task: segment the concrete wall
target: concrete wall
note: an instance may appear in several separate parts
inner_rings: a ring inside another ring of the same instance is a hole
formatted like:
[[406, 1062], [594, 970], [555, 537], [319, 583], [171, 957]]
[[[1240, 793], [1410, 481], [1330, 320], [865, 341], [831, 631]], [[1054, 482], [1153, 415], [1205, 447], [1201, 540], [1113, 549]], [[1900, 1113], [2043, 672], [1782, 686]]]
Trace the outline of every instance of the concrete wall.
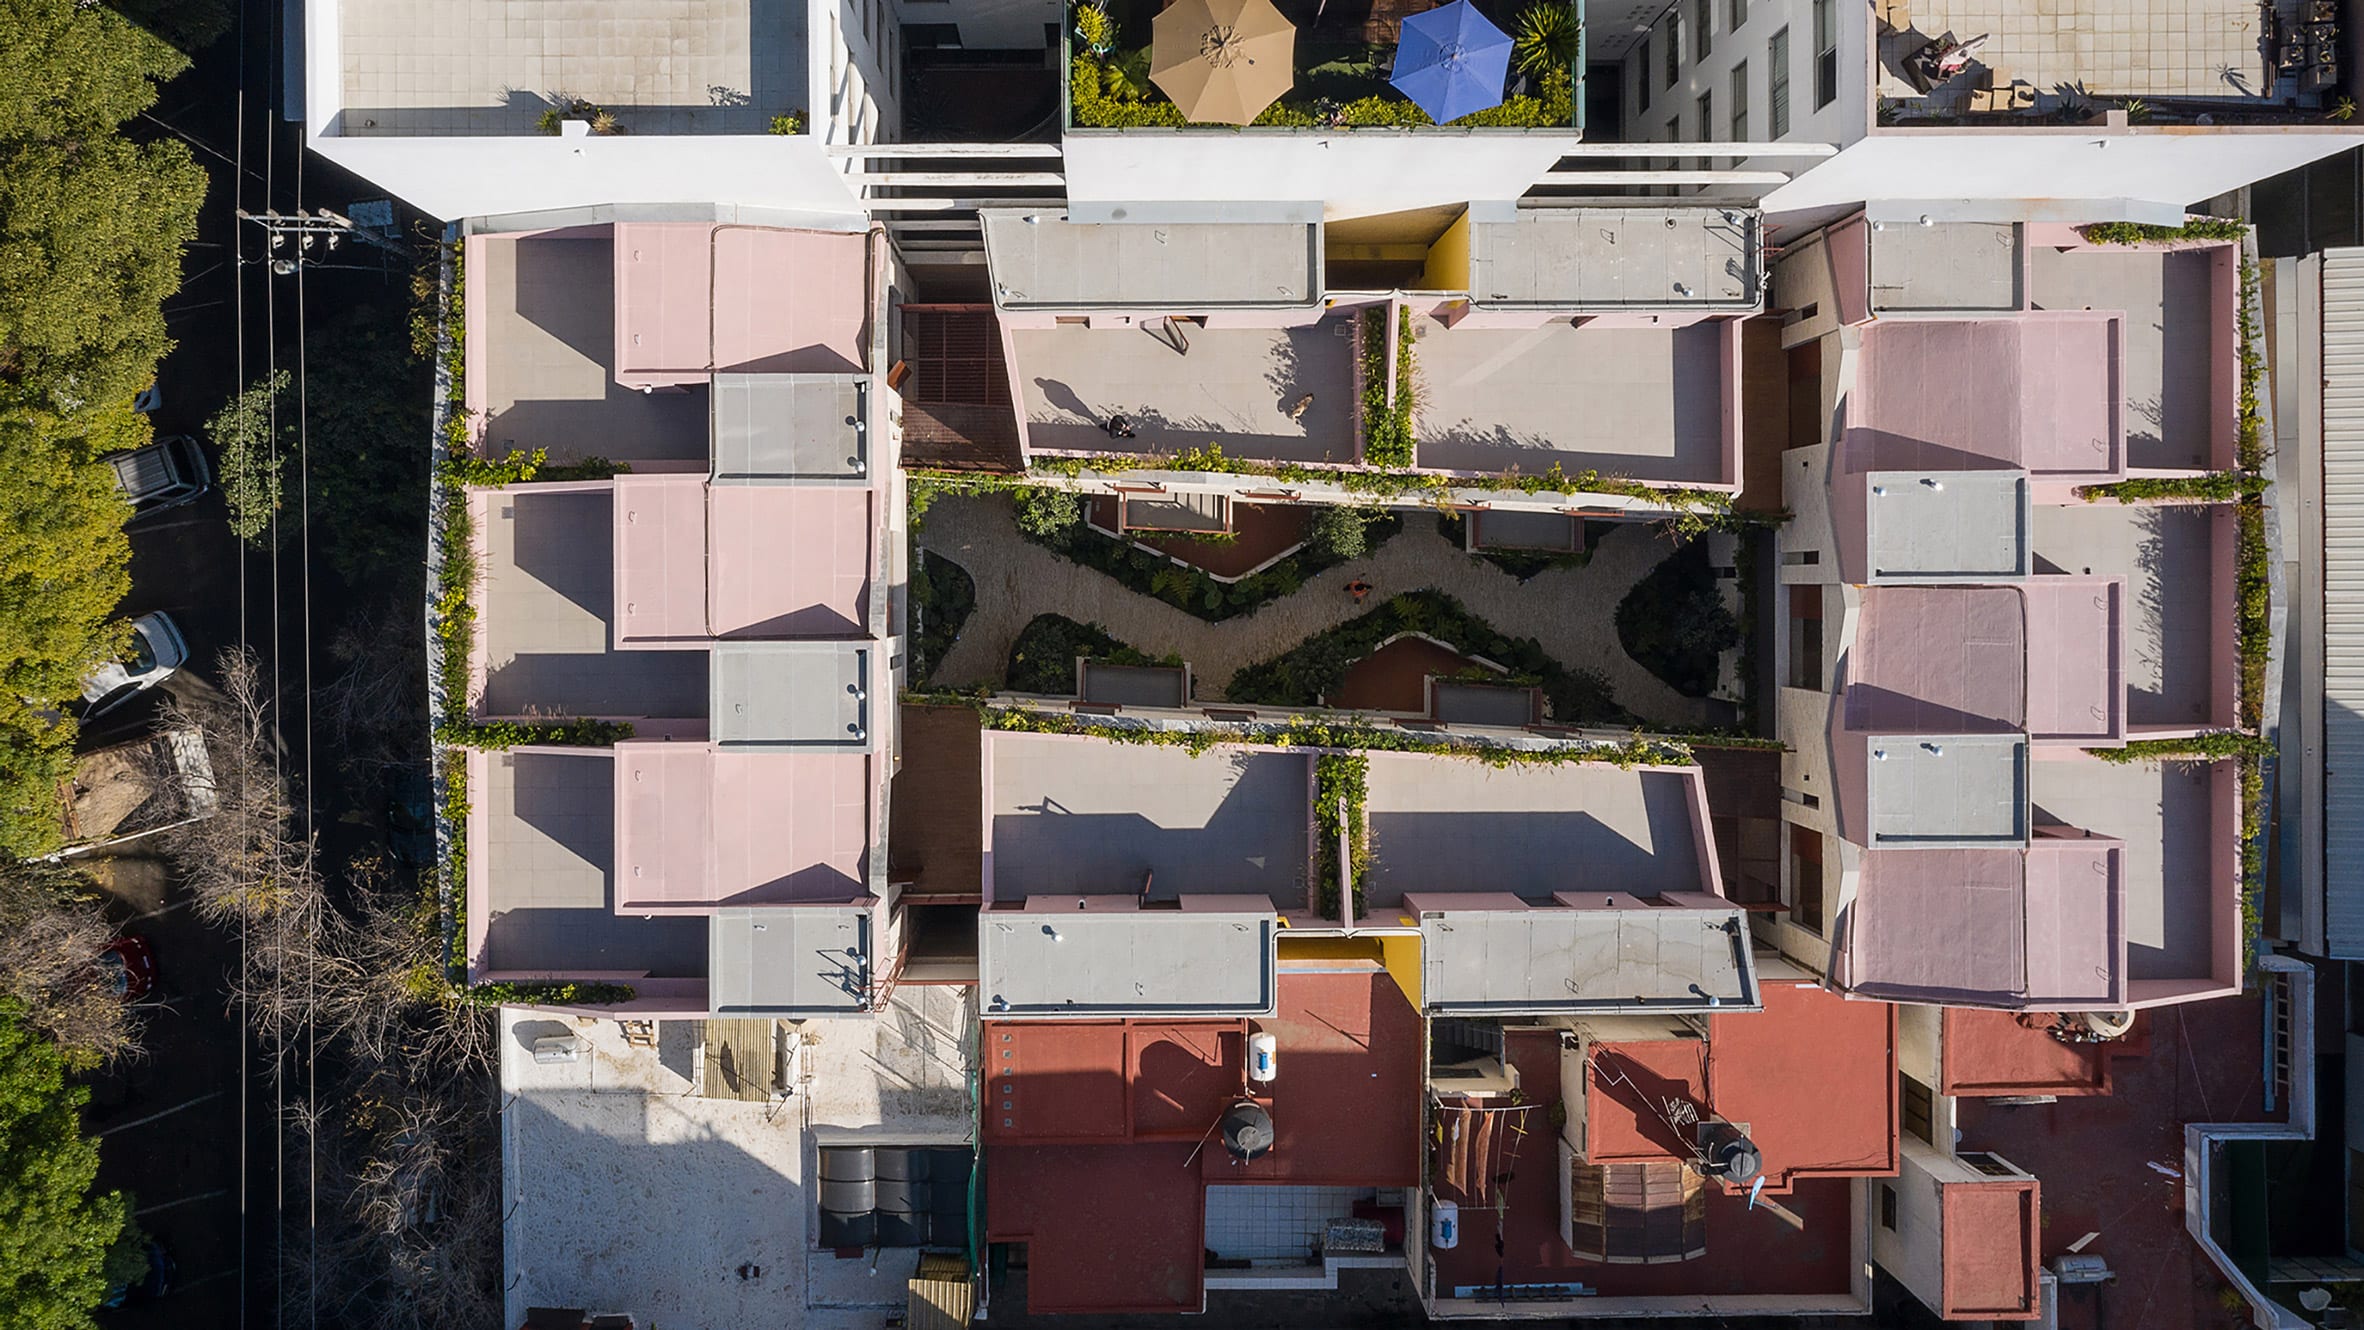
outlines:
[[1069, 130], [1064, 138], [1064, 163], [1071, 216], [1079, 221], [1230, 220], [1274, 217], [1292, 202], [1331, 221], [1472, 201], [1517, 199], [1580, 140], [1577, 132], [1457, 130], [1314, 132], [1152, 129], [1148, 130]]
[[2130, 201], [2182, 207], [2363, 143], [2364, 129], [2324, 126], [2127, 128], [2032, 127], [1879, 130], [1768, 194], [1761, 203], [1770, 221], [1786, 220], [1785, 215], [1880, 200], [1936, 200], [1946, 215], [1962, 219], [2091, 221], [2128, 217]]
[[[1869, 1227], [1872, 1259], [1931, 1309], [1943, 1306], [1943, 1240], [1940, 1171], [1950, 1175], [1969, 1171], [1916, 1139], [1908, 1137], [1900, 1141], [1900, 1174], [1884, 1183], [1875, 1180]], [[1891, 1230], [1881, 1223], [1879, 1187], [1893, 1187], [1897, 1197], [1897, 1226]]]

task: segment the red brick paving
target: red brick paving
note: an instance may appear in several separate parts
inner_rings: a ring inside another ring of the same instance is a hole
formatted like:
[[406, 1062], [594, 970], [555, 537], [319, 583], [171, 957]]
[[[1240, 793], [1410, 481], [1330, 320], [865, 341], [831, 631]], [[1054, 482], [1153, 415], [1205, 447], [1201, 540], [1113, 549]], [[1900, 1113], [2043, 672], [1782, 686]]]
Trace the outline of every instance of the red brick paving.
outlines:
[[1425, 680], [1432, 675], [1450, 676], [1476, 665], [1471, 659], [1420, 637], [1405, 637], [1391, 643], [1352, 665], [1336, 692], [1323, 700], [1330, 706], [1352, 709], [1426, 713]]
[[[1212, 541], [1132, 533], [1123, 538], [1141, 543], [1221, 578], [1239, 578], [1303, 542], [1312, 511], [1304, 506], [1233, 503], [1234, 540]], [[1107, 533], [1118, 530], [1118, 500], [1113, 496], [1099, 496], [1089, 501], [1089, 521]]]

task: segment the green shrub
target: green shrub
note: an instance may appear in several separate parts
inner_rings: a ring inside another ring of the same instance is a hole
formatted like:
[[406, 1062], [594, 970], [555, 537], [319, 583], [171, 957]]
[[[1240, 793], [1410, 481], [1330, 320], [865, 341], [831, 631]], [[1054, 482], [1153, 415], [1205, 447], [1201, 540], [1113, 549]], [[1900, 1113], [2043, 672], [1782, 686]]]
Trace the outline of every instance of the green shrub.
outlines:
[[1414, 428], [1418, 397], [1410, 310], [1399, 310], [1398, 339], [1393, 369], [1395, 396], [1391, 406], [1388, 399], [1389, 375], [1386, 314], [1384, 306], [1367, 309], [1361, 317], [1363, 388], [1362, 392], [1363, 460], [1372, 467], [1397, 468], [1413, 466], [1416, 452]]
[[2162, 761], [2214, 761], [2230, 758], [2255, 758], [2273, 754], [2277, 749], [2272, 741], [2239, 730], [2218, 730], [2196, 736], [2131, 741], [2119, 748], [2087, 748], [2088, 753], [2107, 762], [2123, 765]]
[[2130, 245], [2151, 242], [2168, 242], [2202, 240], [2238, 241], [2247, 234], [2247, 224], [2239, 220], [2210, 217], [2192, 217], [2176, 227], [2126, 222], [2107, 222], [2088, 224], [2077, 229], [2088, 242], [2099, 244]]
[[1722, 652], [1741, 644], [1738, 622], [1722, 602], [1703, 543], [1695, 540], [1685, 544], [1637, 583], [1618, 606], [1616, 621], [1620, 641], [1628, 655], [1685, 696], [1704, 697], [1711, 694], [1718, 680]]
[[242, 390], [207, 422], [206, 433], [220, 455], [218, 483], [224, 497], [232, 533], [250, 545], [261, 546], [271, 531], [282, 504], [283, 481], [287, 466], [295, 453], [296, 431], [292, 405], [284, 419], [278, 415], [279, 396], [291, 386], [290, 373], [280, 369]]
[[1341, 562], [1363, 557], [1369, 550], [1368, 526], [1373, 514], [1370, 510], [1344, 505], [1332, 505], [1315, 509], [1309, 520], [1306, 536], [1306, 549], [1318, 557]]
[[482, 1006], [518, 1005], [551, 1006], [610, 1006], [632, 1001], [637, 990], [626, 984], [559, 981], [497, 981], [472, 985], [458, 991], [465, 1001]]
[[[1077, 128], [1183, 128], [1189, 125], [1177, 106], [1152, 93], [1134, 101], [1108, 91], [1107, 61], [1079, 51], [1070, 65], [1069, 97], [1071, 122]], [[1392, 90], [1342, 103], [1302, 98], [1277, 100], [1253, 121], [1255, 128], [1326, 129], [1384, 128], [1407, 129], [1434, 127], [1434, 122], [1416, 105]], [[1573, 124], [1573, 74], [1564, 67], [1541, 74], [1538, 94], [1509, 96], [1499, 105], [1450, 122], [1454, 128], [1565, 129]]]
[[1013, 644], [1006, 673], [1006, 688], [1015, 692], [1062, 696], [1074, 694], [1077, 659], [1086, 658], [1117, 666], [1181, 665], [1178, 655], [1155, 659], [1111, 635], [1098, 623], [1082, 623], [1053, 613], [1035, 617], [1023, 628]]
[[2228, 470], [2187, 477], [2142, 477], [2114, 483], [2078, 487], [2078, 496], [2089, 503], [2109, 499], [2122, 503], [2132, 503], [2150, 500], [2173, 500], [2225, 502], [2262, 494], [2269, 482], [2248, 470]]
[[1056, 537], [1081, 524], [1083, 513], [1082, 499], [1075, 491], [1057, 487], [1030, 487], [1015, 490], [1012, 495], [1017, 526], [1025, 534], [1039, 538]]
[[976, 603], [975, 582], [963, 567], [930, 551], [921, 551], [912, 562], [910, 597], [913, 625], [909, 679], [914, 687], [924, 686], [957, 640]]
[[1339, 843], [1342, 830], [1347, 840], [1348, 874], [1355, 911], [1359, 914], [1363, 901], [1363, 886], [1372, 860], [1368, 846], [1366, 813], [1368, 758], [1360, 753], [1327, 753], [1315, 762], [1315, 813], [1317, 840], [1318, 903], [1322, 914], [1336, 918], [1340, 899]]
[[1105, 7], [1096, 3], [1078, 5], [1075, 14], [1075, 30], [1078, 37], [1089, 51], [1096, 55], [1105, 55], [1116, 47], [1119, 37], [1118, 25]]
[[806, 116], [801, 112], [791, 112], [773, 116], [769, 123], [769, 134], [780, 136], [792, 136], [804, 133], [806, 126]]

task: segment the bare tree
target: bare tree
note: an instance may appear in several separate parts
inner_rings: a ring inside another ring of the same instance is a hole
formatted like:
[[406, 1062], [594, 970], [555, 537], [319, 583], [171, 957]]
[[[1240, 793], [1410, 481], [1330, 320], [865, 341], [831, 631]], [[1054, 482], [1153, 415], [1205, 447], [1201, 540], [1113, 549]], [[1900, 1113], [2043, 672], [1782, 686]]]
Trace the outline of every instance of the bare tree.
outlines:
[[378, 775], [387, 769], [422, 761], [427, 724], [424, 693], [418, 684], [425, 671], [423, 632], [414, 607], [383, 605], [355, 616], [329, 643], [328, 655], [340, 667], [332, 680], [313, 694], [313, 715], [347, 775]]
[[140, 1052], [140, 1029], [129, 1007], [94, 964], [116, 934], [86, 879], [73, 869], [53, 863], [0, 860], [0, 1001], [15, 1003], [27, 1024], [52, 1036], [73, 1062], [92, 1066]]

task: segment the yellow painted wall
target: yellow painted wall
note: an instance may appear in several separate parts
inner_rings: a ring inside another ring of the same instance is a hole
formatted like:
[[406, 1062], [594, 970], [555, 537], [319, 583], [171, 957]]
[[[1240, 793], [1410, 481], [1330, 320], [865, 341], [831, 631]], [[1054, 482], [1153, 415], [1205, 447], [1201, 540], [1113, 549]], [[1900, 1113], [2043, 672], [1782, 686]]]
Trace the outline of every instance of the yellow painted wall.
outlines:
[[1469, 217], [1465, 210], [1430, 247], [1420, 286], [1420, 290], [1436, 292], [1467, 292], [1469, 288]]
[[1393, 935], [1353, 937], [1321, 936], [1292, 936], [1285, 932], [1278, 939], [1278, 961], [1284, 965], [1294, 962], [1343, 962], [1360, 961], [1380, 964], [1416, 1010], [1421, 1006], [1421, 939], [1416, 935]]
[[1421, 937], [1413, 935], [1386, 935], [1379, 938], [1384, 965], [1388, 973], [1416, 1011], [1422, 1008], [1421, 951]]

